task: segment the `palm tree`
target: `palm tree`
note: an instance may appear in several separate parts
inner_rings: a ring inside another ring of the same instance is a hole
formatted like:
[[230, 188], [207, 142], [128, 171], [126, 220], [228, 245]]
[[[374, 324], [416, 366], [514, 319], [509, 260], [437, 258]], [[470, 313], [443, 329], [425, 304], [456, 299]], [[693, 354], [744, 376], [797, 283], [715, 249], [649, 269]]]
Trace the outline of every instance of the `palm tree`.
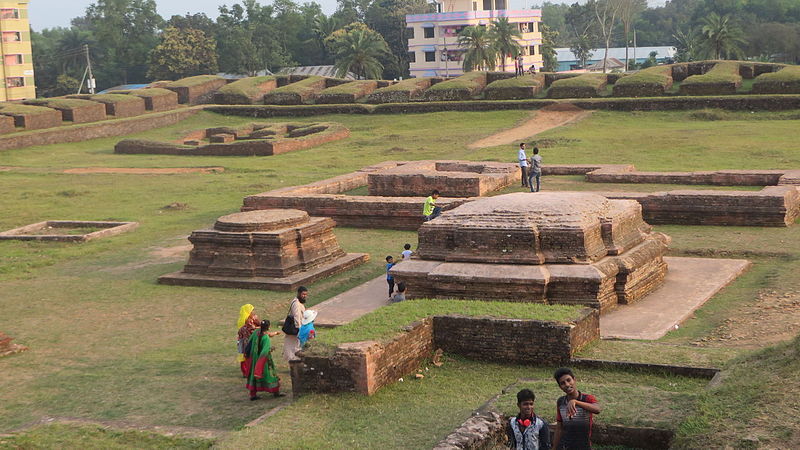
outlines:
[[458, 45], [465, 50], [463, 62], [463, 70], [466, 72], [471, 71], [476, 69], [480, 70], [492, 68], [496, 64], [497, 58], [497, 51], [494, 45], [490, 32], [483, 26], [468, 26], [459, 33], [458, 40]]
[[339, 24], [337, 18], [333, 16], [326, 16], [322, 13], [313, 18], [312, 32], [314, 37], [308, 41], [313, 40], [323, 51], [327, 55], [329, 52], [324, 40], [339, 28]]
[[521, 53], [521, 48], [517, 40], [523, 38], [516, 24], [511, 24], [506, 16], [494, 21], [490, 30], [491, 39], [501, 65], [504, 66], [507, 57], [515, 58]]
[[383, 64], [379, 61], [380, 57], [386, 56], [389, 52], [387, 44], [378, 33], [365, 27], [353, 29], [341, 34], [339, 38], [333, 41], [336, 73], [337, 77], [344, 78], [348, 72], [353, 72], [361, 79], [379, 79], [383, 71]]
[[724, 56], [728, 58], [743, 55], [740, 46], [746, 43], [741, 30], [736, 24], [732, 22], [730, 15], [725, 15], [721, 16], [713, 12], [702, 20], [703, 24], [701, 31], [701, 39], [708, 55], [714, 59], [719, 59]]

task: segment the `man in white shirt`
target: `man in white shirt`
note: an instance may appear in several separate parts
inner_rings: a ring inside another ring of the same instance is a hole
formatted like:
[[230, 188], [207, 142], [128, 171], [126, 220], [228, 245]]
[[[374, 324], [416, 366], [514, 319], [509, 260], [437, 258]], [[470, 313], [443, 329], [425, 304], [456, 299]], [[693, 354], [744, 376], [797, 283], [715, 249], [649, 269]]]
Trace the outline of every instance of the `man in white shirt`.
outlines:
[[518, 155], [518, 159], [521, 173], [521, 177], [522, 187], [528, 187], [528, 176], [527, 172], [528, 164], [527, 157], [525, 151], [525, 143], [520, 143], [519, 148]]

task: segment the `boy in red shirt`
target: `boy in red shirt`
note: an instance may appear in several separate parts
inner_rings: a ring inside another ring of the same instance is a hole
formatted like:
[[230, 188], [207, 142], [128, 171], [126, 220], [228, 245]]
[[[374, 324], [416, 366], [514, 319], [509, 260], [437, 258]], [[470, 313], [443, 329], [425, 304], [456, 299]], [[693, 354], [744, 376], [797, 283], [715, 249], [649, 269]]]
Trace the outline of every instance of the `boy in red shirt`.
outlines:
[[559, 368], [553, 375], [560, 388], [567, 395], [560, 397], [557, 401], [557, 424], [553, 444], [553, 449], [576, 450], [591, 449], [591, 431], [593, 414], [599, 414], [602, 408], [594, 396], [580, 392], [577, 388], [575, 375], [570, 368]]

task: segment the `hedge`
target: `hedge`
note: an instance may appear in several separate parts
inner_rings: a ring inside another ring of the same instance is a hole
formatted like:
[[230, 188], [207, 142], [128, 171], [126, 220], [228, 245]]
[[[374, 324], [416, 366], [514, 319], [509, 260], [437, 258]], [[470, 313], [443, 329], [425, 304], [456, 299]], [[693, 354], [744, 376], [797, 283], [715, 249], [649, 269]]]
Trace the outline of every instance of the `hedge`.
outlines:
[[427, 89], [425, 93], [425, 99], [428, 101], [442, 101], [467, 100], [477, 95], [486, 87], [487, 81], [487, 72], [475, 71], [464, 74], [456, 78], [438, 83]]
[[225, 79], [221, 77], [216, 75], [199, 75], [185, 78], [170, 82], [164, 85], [165, 88], [194, 87], [202, 85], [214, 81], [223, 80]]
[[386, 103], [395, 103], [406, 102], [420, 98], [429, 87], [441, 81], [441, 78], [409, 78], [392, 85], [378, 89], [367, 97], [367, 102], [375, 104]]
[[764, 73], [758, 76], [753, 83], [752, 92], [756, 94], [796, 94], [800, 93], [800, 66], [787, 66], [776, 72], [770, 73]]
[[250, 77], [241, 79], [228, 84], [220, 88], [214, 95], [214, 104], [243, 104], [248, 105], [260, 102], [265, 94], [278, 87], [278, 79], [274, 76], [261, 76], [259, 77]]
[[336, 86], [327, 88], [320, 92], [316, 98], [315, 103], [322, 104], [329, 104], [352, 103], [376, 90], [378, 86], [378, 82], [374, 80], [363, 80], [359, 81], [354, 81]]
[[[680, 84], [680, 95], [718, 95], [735, 94], [737, 89], [741, 86], [742, 78], [739, 74], [739, 63], [731, 61], [722, 61], [716, 63], [712, 68], [702, 75], [691, 75]], [[690, 73], [692, 73], [692, 65], [690, 65]]]
[[541, 91], [544, 83], [542, 75], [533, 75], [527, 74], [519, 77], [503, 79], [495, 81], [489, 84], [484, 91], [486, 99], [495, 100], [522, 99], [532, 98]]
[[607, 78], [605, 74], [595, 74], [590, 73], [580, 75], [576, 77], [557, 80], [553, 82], [548, 91], [548, 97], [553, 98], [584, 98], [600, 96], [601, 92], [607, 85]]
[[264, 100], [265, 104], [292, 105], [301, 104], [314, 99], [319, 92], [326, 88], [326, 78], [319, 76], [309, 76], [307, 78], [273, 90], [265, 95]]
[[647, 97], [664, 95], [665, 91], [673, 85], [672, 68], [668, 66], [654, 66], [623, 77], [616, 82], [613, 88], [613, 95], [616, 97]]

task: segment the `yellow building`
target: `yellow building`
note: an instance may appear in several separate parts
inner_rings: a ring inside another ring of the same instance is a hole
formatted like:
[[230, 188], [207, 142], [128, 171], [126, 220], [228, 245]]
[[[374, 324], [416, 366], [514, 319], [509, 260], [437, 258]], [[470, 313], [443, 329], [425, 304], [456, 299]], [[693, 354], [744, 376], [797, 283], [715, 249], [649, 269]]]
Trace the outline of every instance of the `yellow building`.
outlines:
[[[410, 73], [412, 77], [437, 76], [455, 76], [463, 74], [462, 66], [464, 50], [457, 45], [457, 35], [466, 26], [488, 26], [500, 17], [507, 17], [512, 24], [516, 24], [523, 38], [518, 41], [522, 48], [524, 70], [528, 71], [532, 65], [538, 70], [542, 67], [542, 57], [541, 53], [542, 37], [539, 27], [541, 22], [541, 10], [507, 10], [507, 0], [442, 0], [437, 5], [438, 13], [407, 15], [406, 19], [409, 41]], [[507, 57], [494, 70], [514, 72], [515, 67], [513, 58]]]
[[36, 97], [35, 90], [30, 28], [28, 16], [28, 0], [0, 0], [0, 48], [2, 55], [2, 73], [3, 87], [0, 91], [0, 101], [27, 99]]

